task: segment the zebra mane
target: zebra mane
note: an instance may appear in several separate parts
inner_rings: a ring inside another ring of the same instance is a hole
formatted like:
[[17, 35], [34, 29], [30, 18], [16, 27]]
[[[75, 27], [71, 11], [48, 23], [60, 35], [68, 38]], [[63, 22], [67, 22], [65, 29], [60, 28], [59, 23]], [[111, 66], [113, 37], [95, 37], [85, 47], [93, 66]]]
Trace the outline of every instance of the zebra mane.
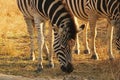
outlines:
[[72, 17], [73, 20], [74, 18], [74, 17], [70, 10], [69, 11], [69, 7], [66, 5], [66, 1], [64, 0], [62, 1], [62, 5], [63, 4], [65, 8], [69, 13]]
[[75, 23], [74, 16], [73, 15], [69, 9], [70, 8], [66, 5], [66, 1], [64, 0], [62, 0], [62, 3], [67, 11], [68, 11], [71, 17], [71, 20], [74, 20], [72, 21], [74, 24], [71, 25], [76, 25], [71, 27], [70, 28], [70, 33], [72, 33], [71, 38], [75, 40], [76, 39], [77, 27], [76, 28], [77, 25]]

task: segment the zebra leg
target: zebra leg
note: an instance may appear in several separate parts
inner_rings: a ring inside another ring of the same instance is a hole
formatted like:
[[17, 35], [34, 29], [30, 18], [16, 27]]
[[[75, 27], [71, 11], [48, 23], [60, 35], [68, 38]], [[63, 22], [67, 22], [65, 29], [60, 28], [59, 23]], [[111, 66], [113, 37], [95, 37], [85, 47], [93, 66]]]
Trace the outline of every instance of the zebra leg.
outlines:
[[48, 46], [46, 42], [47, 40], [46, 41], [45, 29], [47, 27], [43, 26], [43, 31], [45, 39], [43, 40], [45, 40], [43, 48], [43, 52], [45, 53], [45, 60], [48, 60], [49, 56], [49, 51]]
[[33, 23], [32, 20], [28, 18], [24, 18], [26, 22], [27, 26], [27, 29], [30, 36], [30, 60], [33, 60], [34, 62], [35, 58], [34, 47], [34, 43], [33, 30], [33, 25], [32, 27]]
[[[43, 49], [46, 56], [45, 60], [48, 60], [48, 56], [49, 56], [49, 50], [47, 45], [46, 42], [44, 43]], [[46, 40], [45, 40], [46, 41]]]
[[97, 17], [94, 15], [89, 15], [89, 23], [91, 31], [91, 55], [92, 53], [91, 59], [99, 59], [98, 56], [97, 52], [96, 51], [95, 43], [96, 33], [97, 29], [96, 31], [96, 23]]
[[80, 54], [80, 50], [79, 39], [79, 34], [77, 32], [76, 37], [76, 39], [75, 50], [76, 48], [75, 53], [79, 55]]
[[[78, 54], [80, 53], [80, 49], [79, 40], [79, 34], [78, 32], [76, 36], [76, 39], [75, 50], [76, 48], [75, 53]], [[75, 17], [74, 16], [75, 23], [77, 26], [78, 27], [79, 27], [78, 19]], [[78, 29], [78, 30], [79, 30], [80, 29]]]
[[[49, 32], [48, 30], [47, 40], [45, 37], [45, 41], [47, 41], [48, 41], [50, 46], [48, 50], [48, 47], [47, 45], [46, 42], [44, 44], [44, 51], [46, 55], [46, 60], [48, 60], [48, 64], [47, 67], [52, 68], [54, 67], [53, 60], [53, 36], [54, 34], [52, 32], [52, 27], [50, 27], [52, 26], [48, 27]], [[43, 29], [44, 31], [46, 30], [44, 29]], [[49, 24], [50, 26], [50, 23]], [[44, 28], [45, 28], [45, 27], [44, 26]], [[45, 36], [46, 36], [46, 35], [45, 34]]]
[[85, 47], [84, 54], [90, 54], [90, 51], [88, 46], [87, 35], [87, 31], [89, 24], [90, 23], [86, 23], [86, 24], [83, 34], [83, 43]]
[[48, 63], [47, 67], [52, 68], [54, 68], [53, 57], [53, 39], [54, 41], [53, 36], [54, 35], [52, 31], [52, 27], [51, 26], [49, 27], [48, 28], [49, 31], [48, 32], [49, 35], [47, 35], [47, 39], [48, 39], [47, 41], [46, 39], [44, 40], [49, 42], [49, 50], [47, 44], [45, 43], [46, 50], [48, 50], [46, 55], [47, 57]]
[[[41, 50], [43, 50], [44, 42], [44, 37], [43, 32], [44, 22], [40, 22], [41, 21], [37, 18], [35, 18], [34, 22], [35, 20], [35, 25], [37, 29], [38, 35], [38, 63], [37, 72], [39, 72], [43, 70], [42, 60], [43, 61], [42, 55], [43, 51]], [[38, 24], [40, 23], [40, 25]]]
[[51, 36], [50, 40], [51, 39], [49, 42], [50, 47], [49, 52], [50, 52], [49, 55], [48, 59], [49, 59], [48, 67], [53, 68], [54, 68], [53, 57], [53, 45], [54, 37], [53, 39], [54, 35], [53, 37], [54, 34], [52, 28], [53, 27], [50, 27], [50, 31], [48, 32], [51, 34], [50, 38]]
[[112, 27], [109, 23], [108, 26], [109, 24], [108, 29], [107, 38], [108, 42], [107, 40], [108, 48], [108, 55], [110, 60], [113, 60], [114, 59], [112, 47], [113, 34], [113, 25]]

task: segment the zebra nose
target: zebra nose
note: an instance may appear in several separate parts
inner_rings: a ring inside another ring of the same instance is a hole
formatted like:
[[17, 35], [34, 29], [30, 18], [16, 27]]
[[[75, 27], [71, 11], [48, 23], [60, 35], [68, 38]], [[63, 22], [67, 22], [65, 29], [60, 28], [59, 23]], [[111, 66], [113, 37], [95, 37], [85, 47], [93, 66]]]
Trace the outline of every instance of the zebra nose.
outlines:
[[61, 66], [61, 70], [66, 73], [71, 73], [74, 69], [73, 65], [70, 63], [69, 62], [67, 66], [62, 65], [64, 66]]

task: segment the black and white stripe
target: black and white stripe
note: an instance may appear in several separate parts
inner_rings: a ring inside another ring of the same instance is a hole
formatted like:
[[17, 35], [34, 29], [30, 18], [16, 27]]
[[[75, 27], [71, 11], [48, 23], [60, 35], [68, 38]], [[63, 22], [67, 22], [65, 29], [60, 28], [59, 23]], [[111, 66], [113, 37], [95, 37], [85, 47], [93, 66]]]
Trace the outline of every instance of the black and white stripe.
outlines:
[[119, 51], [120, 49], [120, 37], [115, 40], [116, 41], [115, 44], [116, 42], [116, 47]]
[[[40, 49], [39, 51], [38, 66], [38, 70], [41, 70], [43, 68], [42, 63], [42, 52], [41, 48], [43, 47], [44, 39], [42, 31], [43, 24], [46, 20], [50, 20], [51, 24], [53, 25], [54, 33], [55, 40], [54, 41], [54, 50], [57, 55], [59, 62], [60, 60], [61, 66], [62, 71], [69, 73], [73, 71], [73, 67], [71, 61], [71, 48], [73, 45], [71, 44], [75, 42], [74, 41], [76, 37], [76, 29], [75, 24], [72, 18], [72, 17], [62, 3], [62, 1], [58, 0], [17, 0], [18, 6], [21, 11], [22, 12], [24, 16], [26, 21], [31, 20], [29, 21], [34, 21], [35, 26], [37, 27], [38, 37], [38, 48]], [[40, 27], [39, 23], [42, 24]], [[57, 28], [58, 28], [58, 30], [54, 29]], [[29, 24], [29, 23], [30, 22], [26, 23]]]
[[[120, 1], [118, 0], [65, 0], [65, 2], [68, 6], [71, 12], [78, 18], [85, 21], [87, 24], [88, 22], [91, 30], [92, 37], [91, 35], [92, 40], [91, 43], [91, 49], [90, 47], [92, 55], [92, 57], [90, 58], [98, 59], [98, 56], [96, 52], [95, 42], [96, 32], [96, 21], [100, 19], [100, 18], [104, 18], [107, 19], [109, 28], [108, 35], [108, 39], [109, 37], [108, 42], [107, 40], [109, 46], [108, 47], [108, 54], [110, 59], [114, 59], [112, 51], [112, 42], [113, 28], [116, 28], [115, 31], [117, 34], [118, 35], [120, 31], [120, 29], [116, 29], [119, 28], [120, 28]], [[119, 39], [116, 39], [116, 43], [118, 46], [118, 48], [120, 44], [119, 43]], [[88, 53], [88, 50], [87, 51]]]
[[[114, 39], [115, 43], [115, 46], [120, 52], [120, 25], [118, 25], [119, 27], [115, 28], [115, 41]], [[119, 22], [120, 22], [120, 21], [119, 20]]]
[[[27, 28], [28, 32], [30, 36], [30, 58], [31, 60], [35, 60], [35, 56], [34, 41], [34, 34], [33, 34], [34, 32], [34, 28], [38, 27], [37, 28], [41, 27], [39, 28], [41, 29], [37, 31], [38, 35], [38, 52], [40, 53], [39, 58], [40, 58], [40, 62], [39, 62], [41, 66], [41, 70], [43, 68], [42, 63], [42, 50], [43, 52], [43, 49], [46, 54], [46, 59], [50, 60], [49, 61], [48, 66], [50, 67], [54, 67], [53, 60], [53, 55], [52, 57], [53, 53], [52, 40], [49, 41], [50, 45], [50, 49], [48, 49], [48, 47], [46, 43], [44, 41], [44, 37], [43, 32], [45, 31], [43, 31], [45, 23], [45, 21], [39, 21], [39, 19], [35, 21], [35, 18], [36, 20], [39, 14], [37, 13], [39, 12], [35, 13], [36, 12], [34, 6], [34, 4], [37, 5], [35, 1], [29, 0], [17, 0], [17, 3], [20, 10], [23, 14], [24, 16], [25, 22], [26, 20]], [[50, 29], [49, 32], [52, 36], [51, 28], [48, 29]], [[42, 19], [45, 18], [41, 13], [42, 18], [41, 16]], [[40, 36], [42, 37], [39, 37]]]

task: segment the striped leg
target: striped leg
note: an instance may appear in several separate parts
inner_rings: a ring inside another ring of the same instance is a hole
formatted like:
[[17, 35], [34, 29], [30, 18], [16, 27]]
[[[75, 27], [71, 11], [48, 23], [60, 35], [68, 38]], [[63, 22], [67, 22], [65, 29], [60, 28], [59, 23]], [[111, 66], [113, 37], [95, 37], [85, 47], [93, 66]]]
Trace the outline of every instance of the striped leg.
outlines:
[[27, 29], [30, 37], [30, 60], [33, 60], [34, 62], [35, 58], [34, 47], [34, 42], [33, 29], [33, 21], [30, 19], [25, 17], [24, 19], [25, 19], [27, 25]]
[[[80, 26], [79, 27], [79, 23], [78, 20], [75, 16], [74, 19], [78, 29], [78, 32], [76, 36], [76, 41], [75, 50], [76, 48], [75, 53], [79, 54], [80, 52], [79, 38], [79, 35], [82, 31], [80, 30], [83, 30], [83, 36], [84, 36], [83, 39], [83, 43], [85, 47], [84, 53], [87, 54], [89, 54], [90, 53], [87, 40], [87, 32], [88, 24], [85, 26], [84, 24]], [[84, 30], [84, 28], [85, 28], [85, 29]]]
[[[97, 51], [96, 53], [95, 40], [97, 34], [96, 31], [97, 31], [96, 28], [96, 24], [97, 16], [95, 15], [89, 15], [89, 24], [91, 32], [91, 47], [90, 45], [92, 57], [90, 58], [95, 59], [99, 59], [98, 56]], [[92, 13], [91, 12], [91, 14], [92, 14]]]
[[[46, 25], [45, 26], [43, 26], [43, 33], [44, 33], [44, 37], [45, 37], [44, 41], [45, 39], [44, 46], [43, 46], [43, 50], [46, 56], [46, 58], [44, 59], [49, 60], [50, 49], [49, 49], [49, 46], [47, 44], [46, 41], [48, 40], [46, 39], [46, 36], [48, 37], [49, 35], [45, 35], [45, 31], [46, 31]], [[50, 42], [51, 40], [47, 41]], [[50, 32], [50, 31], [49, 31]], [[49, 43], [50, 44], [50, 43]]]
[[53, 57], [53, 44], [54, 38], [53, 40], [54, 35], [53, 37], [54, 34], [52, 28], [51, 28], [50, 32], [51, 30], [51, 37], [50, 44], [50, 48], [49, 61], [49, 67], [54, 68]]
[[[75, 52], [76, 54], [80, 54], [80, 50], [79, 39], [79, 33], [77, 33], [76, 37], [76, 41], [75, 50], [76, 48]], [[75, 22], [77, 26], [78, 27], [79, 27], [79, 25], [78, 21], [76, 17], [74, 17]], [[78, 30], [79, 30], [80, 29], [78, 29]]]
[[[54, 44], [52, 43], [52, 39], [50, 38], [51, 40], [49, 41], [49, 45], [50, 45], [49, 50], [47, 45], [46, 42], [44, 43], [44, 49], [43, 49], [46, 56], [46, 60], [48, 60], [48, 66], [49, 68], [54, 68], [54, 63], [53, 63], [53, 45], [52, 44]], [[46, 41], [46, 40], [45, 41]]]
[[[47, 35], [48, 38], [50, 38], [48, 39], [49, 41], [48, 42], [49, 42], [50, 47], [49, 48], [48, 60], [49, 60], [48, 67], [50, 67], [50, 68], [54, 68], [54, 63], [53, 63], [53, 40], [55, 39], [53, 37], [55, 37], [53, 36], [54, 34], [53, 33], [52, 27], [51, 27], [52, 25], [49, 23], [49, 25], [51, 25], [51, 26], [49, 26], [48, 30], [49, 30], [49, 35]], [[49, 39], [50, 39], [50, 40]], [[46, 40], [47, 41], [47, 40]]]
[[45, 60], [48, 60], [49, 52], [48, 46], [47, 46], [46, 42], [44, 42], [43, 51], [44, 52], [46, 57]]
[[86, 23], [86, 24], [83, 34], [84, 38], [83, 36], [83, 43], [85, 47], [84, 53], [86, 54], [90, 54], [90, 51], [88, 46], [87, 35], [87, 31], [89, 24], [90, 23]]
[[76, 54], [80, 54], [80, 49], [79, 38], [79, 34], [76, 35], [76, 39], [75, 50], [76, 48], [75, 52]]
[[107, 38], [108, 42], [107, 40], [108, 44], [107, 42], [108, 46], [108, 55], [110, 60], [113, 60], [114, 59], [112, 47], [113, 34], [113, 26], [109, 25], [111, 24], [109, 22], [108, 27]]
[[[44, 37], [43, 32], [44, 22], [41, 22], [38, 18], [34, 18], [36, 29], [37, 27], [38, 39], [38, 66], [37, 70], [38, 72], [42, 70], [43, 68], [42, 62], [43, 60], [42, 55], [43, 51], [42, 51], [44, 44]], [[40, 24], [39, 25], [39, 23], [40, 23]]]

